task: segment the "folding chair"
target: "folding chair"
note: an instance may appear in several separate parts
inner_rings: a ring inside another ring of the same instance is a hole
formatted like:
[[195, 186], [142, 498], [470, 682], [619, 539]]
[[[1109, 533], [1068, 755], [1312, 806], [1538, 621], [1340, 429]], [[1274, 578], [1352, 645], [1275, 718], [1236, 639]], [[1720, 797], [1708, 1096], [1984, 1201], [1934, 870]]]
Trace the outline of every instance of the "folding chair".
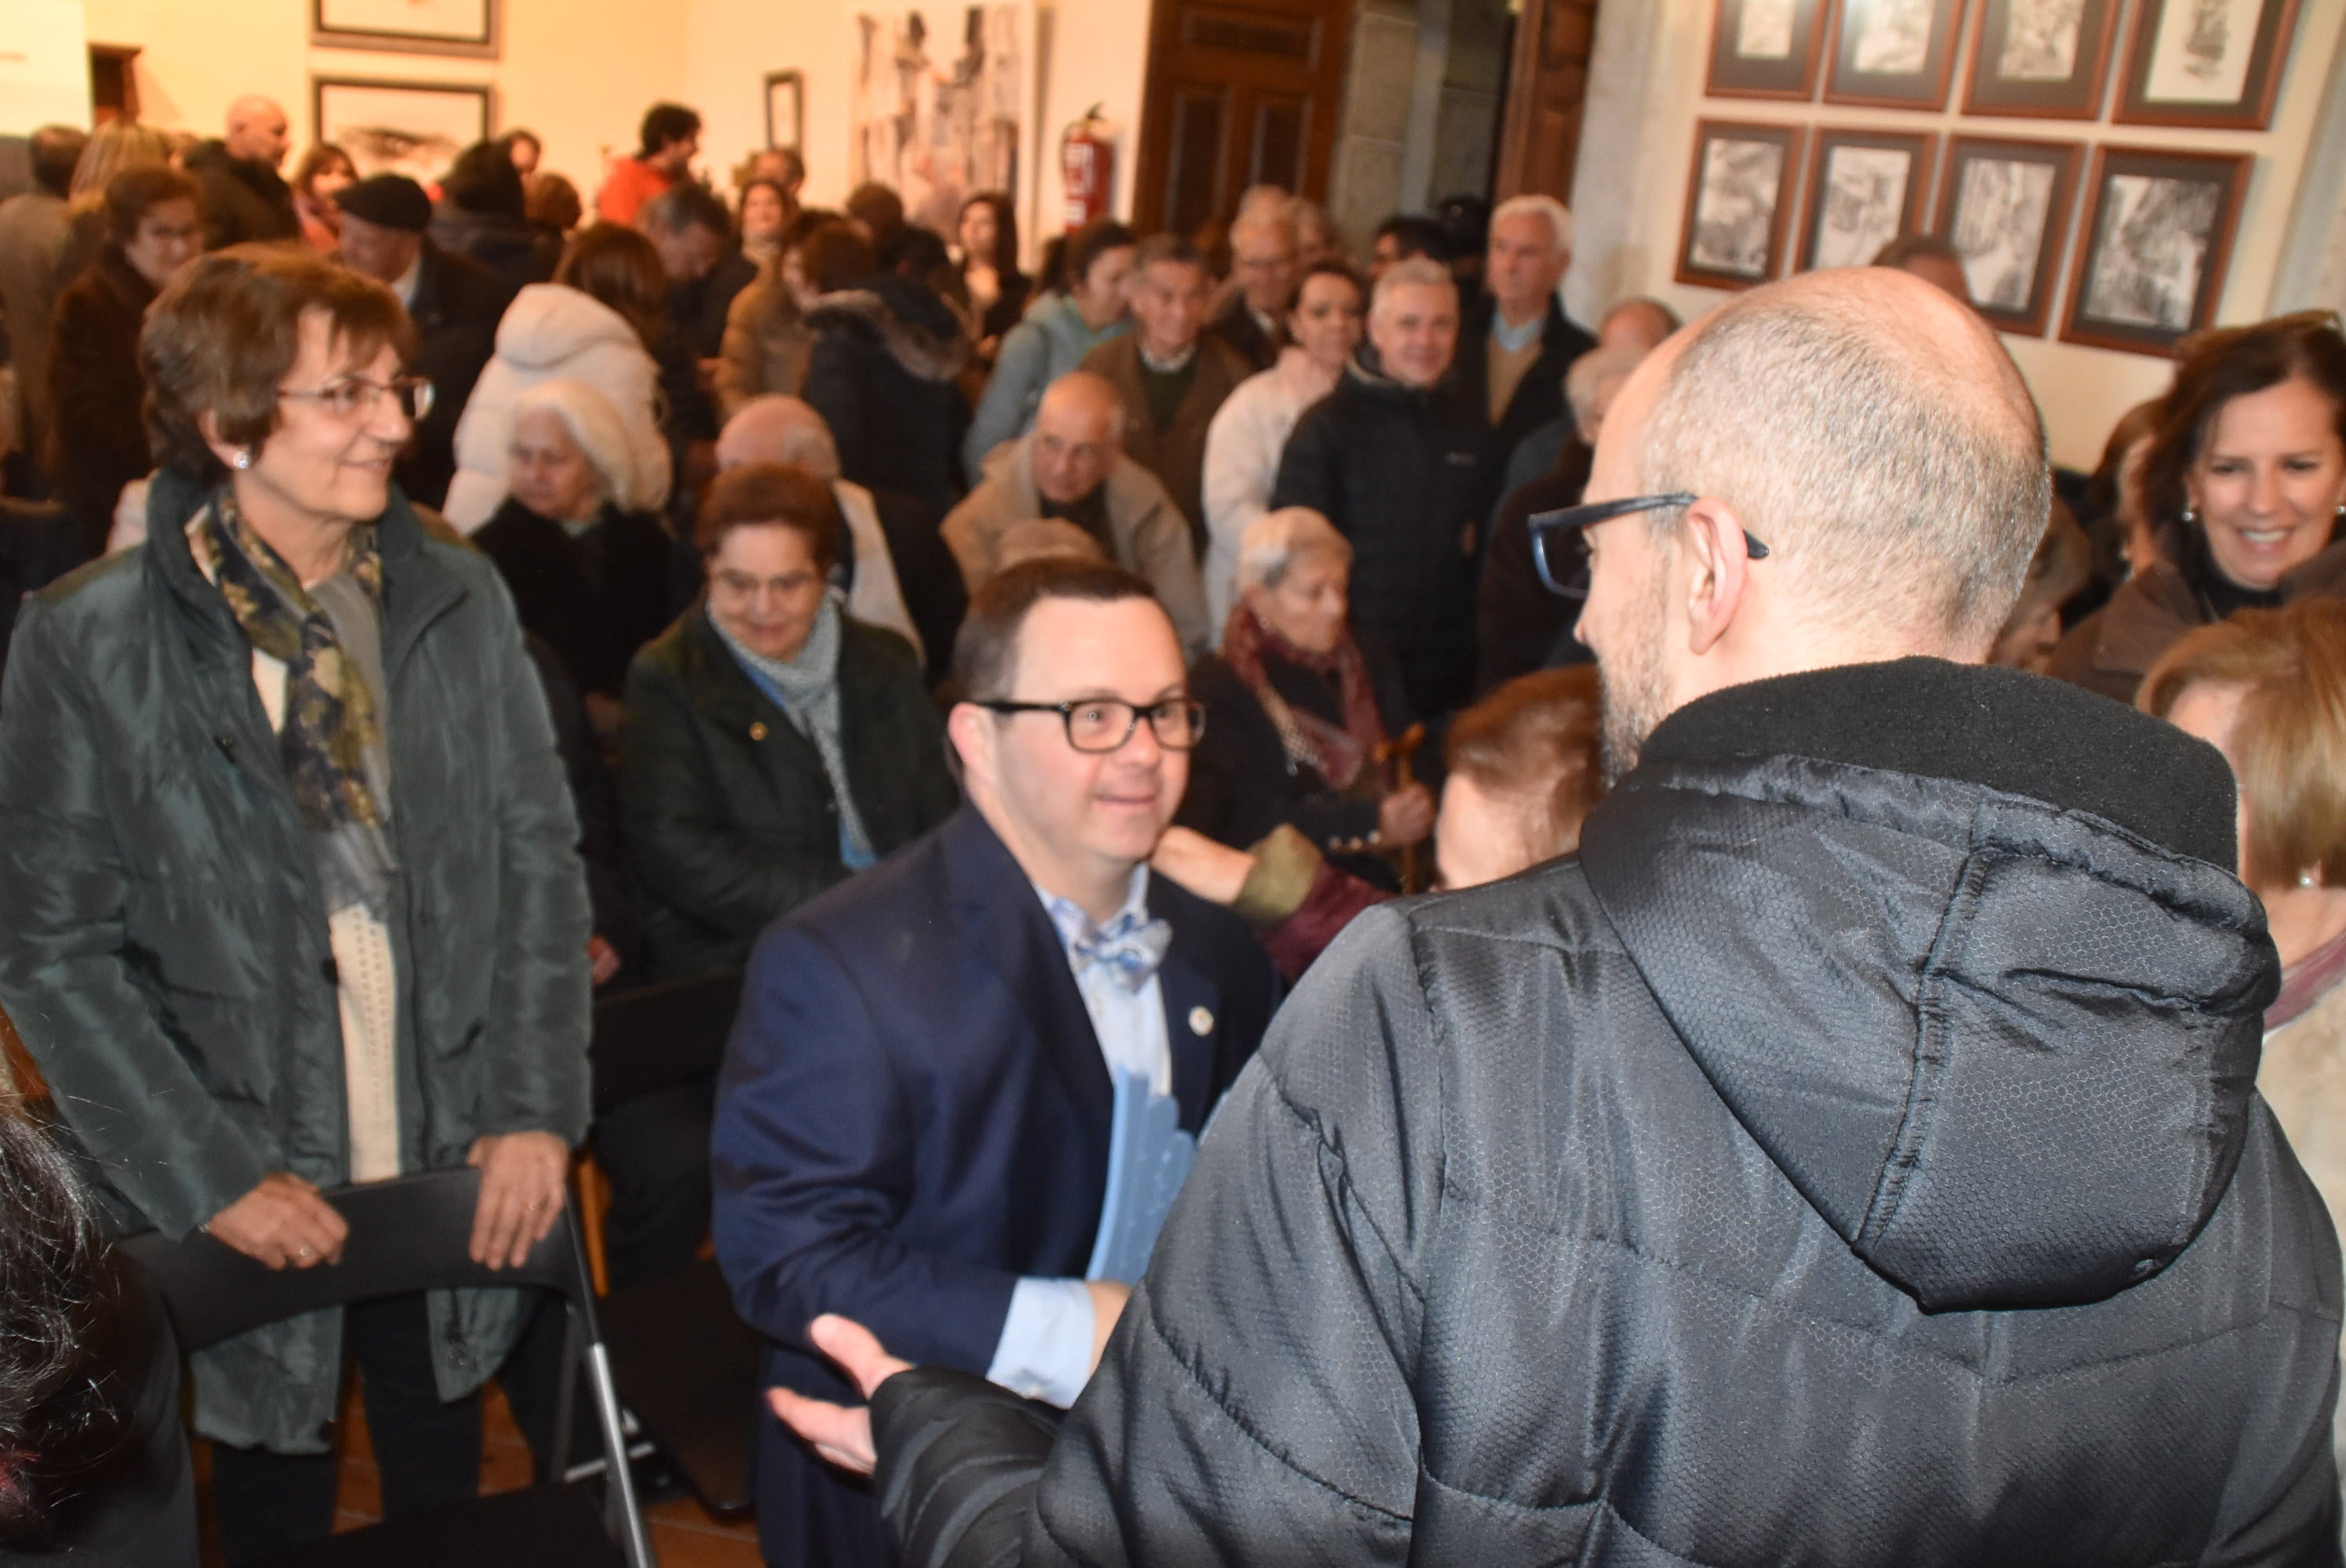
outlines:
[[[678, 1271], [608, 1291], [601, 1306], [617, 1384], [629, 1410], [704, 1509], [719, 1520], [745, 1517], [752, 1509], [751, 1462], [761, 1341], [734, 1313], [728, 1289], [714, 1262], [704, 1257]], [[626, 992], [597, 1003], [590, 1055], [596, 1111], [717, 1071], [737, 1008], [743, 977], [730, 973]], [[600, 1173], [587, 1161], [581, 1168], [582, 1207], [600, 1227]], [[589, 1230], [589, 1247], [599, 1252], [599, 1232]]]
[[[152, 1231], [118, 1243], [166, 1304], [184, 1349], [192, 1352], [274, 1321], [314, 1310], [429, 1289], [486, 1286], [525, 1287], [558, 1292], [568, 1308], [569, 1334], [556, 1442], [566, 1449], [579, 1368], [586, 1371], [606, 1456], [625, 1451], [618, 1403], [574, 1217], [568, 1212], [519, 1267], [491, 1270], [468, 1257], [480, 1173], [465, 1167], [346, 1187], [323, 1195], [349, 1224], [342, 1262], [276, 1272], [200, 1231], [175, 1243]], [[463, 1568], [466, 1565], [654, 1568], [656, 1562], [627, 1464], [607, 1465], [602, 1514], [580, 1489], [554, 1483], [487, 1497], [333, 1538], [294, 1555], [307, 1568]], [[561, 1474], [566, 1454], [558, 1453], [551, 1471]]]

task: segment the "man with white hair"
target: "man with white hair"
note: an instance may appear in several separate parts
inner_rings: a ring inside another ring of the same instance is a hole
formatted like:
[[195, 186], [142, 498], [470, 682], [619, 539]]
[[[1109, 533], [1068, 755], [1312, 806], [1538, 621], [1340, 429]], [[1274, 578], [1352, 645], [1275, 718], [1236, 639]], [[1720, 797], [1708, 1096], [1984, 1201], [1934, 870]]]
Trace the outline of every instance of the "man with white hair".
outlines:
[[1286, 340], [1283, 320], [1298, 275], [1296, 233], [1285, 202], [1243, 208], [1229, 229], [1232, 290], [1208, 328], [1246, 358], [1257, 371], [1270, 369]]
[[300, 239], [301, 231], [291, 189], [277, 172], [290, 146], [288, 119], [284, 109], [272, 99], [255, 95], [238, 98], [227, 113], [224, 137], [198, 144], [184, 158], [185, 170], [198, 182], [207, 250], [246, 241], [288, 241]]
[[1355, 625], [1399, 661], [1411, 707], [1418, 717], [1432, 718], [1462, 705], [1470, 693], [1474, 655], [1473, 616], [1483, 534], [1496, 471], [1489, 433], [1470, 390], [1454, 389], [1449, 377], [1459, 338], [1458, 293], [1446, 266], [1413, 257], [1389, 267], [1374, 286], [1365, 343], [1328, 397], [1303, 413], [1287, 442], [1271, 499], [1271, 507], [1304, 506], [1326, 517], [1354, 546], [1351, 602]]
[[1565, 412], [1561, 385], [1566, 367], [1596, 343], [1594, 336], [1565, 316], [1557, 291], [1572, 260], [1573, 223], [1570, 212], [1553, 197], [1525, 194], [1499, 204], [1490, 221], [1484, 272], [1484, 293], [1466, 309], [1458, 356], [1462, 394], [1479, 399], [1495, 434], [1494, 449], [1502, 464], [1524, 438]]
[[716, 460], [720, 472], [751, 463], [782, 463], [806, 470], [829, 485], [847, 527], [841, 565], [847, 578], [846, 610], [853, 618], [899, 633], [926, 657], [929, 646], [910, 610], [897, 568], [891, 535], [883, 524], [880, 504], [872, 491], [841, 478], [837, 450], [827, 424], [812, 406], [795, 397], [767, 395], [752, 400], [727, 422], [716, 443]]
[[1884, 268], [1811, 272], [1740, 295], [1647, 359], [1606, 416], [1586, 505], [1554, 525], [1589, 531], [1594, 571], [1580, 630], [1598, 655], [1609, 790], [1572, 856], [1479, 890], [1364, 911], [1306, 976], [1226, 1103], [1083, 1398], [1055, 1433], [974, 1380], [904, 1366], [842, 1319], [811, 1327], [872, 1403], [868, 1413], [780, 1401], [808, 1438], [877, 1471], [908, 1563], [1513, 1563], [2335, 1564], [2340, 1250], [2321, 1201], [2252, 1084], [2280, 968], [2260, 907], [2237, 878], [2234, 787], [2217, 751], [2092, 693], [1981, 663], [2021, 588], [2051, 497], [2042, 420], [1992, 330], [1927, 282]]
[[1015, 528], [1035, 518], [1061, 518], [1083, 529], [1099, 544], [1107, 560], [1148, 580], [1191, 657], [1206, 651], [1213, 639], [1188, 523], [1161, 482], [1124, 451], [1126, 409], [1117, 388], [1096, 373], [1080, 369], [1053, 382], [1037, 408], [1034, 427], [1025, 435], [994, 450], [983, 465], [984, 479], [946, 517], [942, 531], [972, 595], [1005, 568], [1004, 543]]

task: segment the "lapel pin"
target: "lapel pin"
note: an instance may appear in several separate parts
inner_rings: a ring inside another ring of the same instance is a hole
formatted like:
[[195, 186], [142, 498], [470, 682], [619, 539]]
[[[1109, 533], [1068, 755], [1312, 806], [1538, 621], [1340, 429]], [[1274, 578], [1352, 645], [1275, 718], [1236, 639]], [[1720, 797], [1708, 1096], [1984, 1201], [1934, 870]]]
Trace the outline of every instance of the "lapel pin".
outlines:
[[761, 721], [753, 721], [749, 730], [750, 738], [754, 741], [761, 741], [767, 737], [768, 731], [767, 726]]
[[1192, 1008], [1188, 1015], [1188, 1024], [1193, 1033], [1201, 1036], [1210, 1033], [1214, 1026], [1214, 1017], [1210, 1011], [1202, 1005]]

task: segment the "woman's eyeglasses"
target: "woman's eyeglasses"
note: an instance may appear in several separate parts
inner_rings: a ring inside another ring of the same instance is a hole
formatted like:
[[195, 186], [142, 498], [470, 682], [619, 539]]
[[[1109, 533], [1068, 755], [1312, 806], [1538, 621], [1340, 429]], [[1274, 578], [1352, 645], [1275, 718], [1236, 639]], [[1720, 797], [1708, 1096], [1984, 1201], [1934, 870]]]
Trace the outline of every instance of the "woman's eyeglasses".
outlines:
[[[1532, 515], [1525, 521], [1531, 535], [1535, 565], [1541, 581], [1550, 592], [1567, 598], [1585, 598], [1590, 586], [1586, 551], [1571, 551], [1568, 545], [1586, 527], [1616, 517], [1646, 511], [1683, 508], [1694, 504], [1698, 497], [1690, 493], [1673, 493], [1583, 504]], [[1749, 559], [1767, 559], [1770, 548], [1748, 530], [1743, 530]]]
[[356, 377], [347, 378], [317, 389], [280, 389], [280, 398], [315, 402], [330, 415], [343, 422], [357, 423], [372, 417], [387, 393], [395, 397], [402, 414], [412, 423], [426, 418], [434, 403], [434, 386], [427, 377], [403, 374], [386, 383]]

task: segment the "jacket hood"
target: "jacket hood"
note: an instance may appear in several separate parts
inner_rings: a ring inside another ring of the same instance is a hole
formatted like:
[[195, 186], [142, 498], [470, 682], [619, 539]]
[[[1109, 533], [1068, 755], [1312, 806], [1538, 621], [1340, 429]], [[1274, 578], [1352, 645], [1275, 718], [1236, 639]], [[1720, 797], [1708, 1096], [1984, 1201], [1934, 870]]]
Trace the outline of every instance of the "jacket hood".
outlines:
[[497, 355], [518, 367], [533, 370], [551, 369], [597, 343], [624, 344], [648, 353], [638, 335], [620, 314], [588, 294], [566, 285], [547, 283], [528, 285], [518, 290], [499, 323], [495, 341]]
[[1932, 1311], [2055, 1307], [2097, 1302], [2156, 1276], [2190, 1244], [2228, 1187], [2246, 1134], [2264, 1008], [2278, 990], [2279, 967], [2259, 902], [2233, 876], [2233, 787], [2219, 754], [2170, 727], [2086, 692], [2037, 677], [1919, 659], [1812, 672], [1713, 693], [1671, 716], [1586, 828], [1581, 859], [1591, 887], [1671, 1025], [1744, 1128], [1860, 1258]]
[[908, 374], [923, 381], [946, 382], [957, 375], [967, 362], [970, 345], [962, 323], [933, 291], [891, 274], [878, 272], [855, 288], [822, 295], [805, 314], [808, 324], [818, 331], [842, 330], [862, 334], [883, 346]]

